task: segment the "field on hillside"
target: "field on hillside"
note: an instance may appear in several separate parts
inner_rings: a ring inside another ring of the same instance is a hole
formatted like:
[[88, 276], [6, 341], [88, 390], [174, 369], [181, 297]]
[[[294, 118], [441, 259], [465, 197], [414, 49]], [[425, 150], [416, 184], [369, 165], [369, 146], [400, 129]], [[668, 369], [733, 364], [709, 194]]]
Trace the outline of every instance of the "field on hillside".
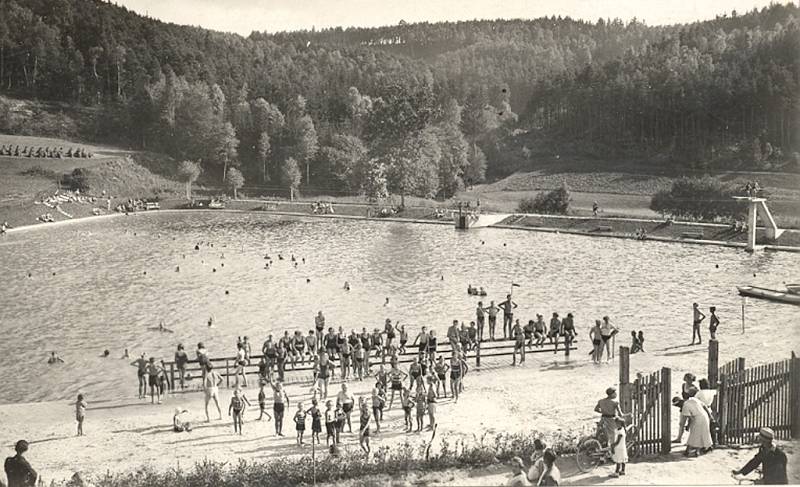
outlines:
[[[43, 206], [35, 205], [34, 201], [53, 194], [60, 188], [59, 181], [76, 168], [88, 168], [89, 194], [100, 195], [103, 191], [117, 199], [138, 198], [182, 194], [182, 184], [163, 176], [172, 174], [174, 162], [164, 156], [53, 138], [0, 135], [0, 145], [43, 147], [83, 148], [94, 153], [92, 158], [37, 158], [0, 156], [0, 220], [8, 221], [13, 225], [32, 224], [40, 214], [50, 212], [57, 221], [68, 217]], [[66, 212], [76, 217], [90, 215], [92, 210], [91, 205], [67, 204], [61, 205]], [[97, 204], [104, 209], [106, 204]]]

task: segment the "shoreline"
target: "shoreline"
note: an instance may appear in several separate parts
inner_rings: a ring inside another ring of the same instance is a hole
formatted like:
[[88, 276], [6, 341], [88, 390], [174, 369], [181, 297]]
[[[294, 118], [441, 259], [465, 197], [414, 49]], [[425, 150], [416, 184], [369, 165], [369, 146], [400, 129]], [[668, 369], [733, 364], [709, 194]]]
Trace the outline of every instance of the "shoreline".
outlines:
[[[185, 200], [166, 200], [162, 202], [165, 208], [158, 210], [136, 212], [131, 215], [162, 213], [201, 212], [258, 213], [280, 216], [340, 219], [445, 225], [454, 226], [450, 219], [437, 219], [427, 217], [435, 207], [407, 207], [408, 216], [377, 217], [367, 216], [370, 210], [380, 206], [357, 203], [337, 203], [336, 208], [349, 210], [349, 213], [327, 214], [315, 214], [308, 211], [298, 211], [275, 209], [262, 209], [265, 205], [288, 206], [301, 210], [310, 206], [308, 202], [297, 202], [242, 199], [227, 202], [239, 208], [209, 209], [189, 209], [176, 207], [183, 204]], [[664, 221], [629, 217], [599, 217], [513, 213], [502, 221], [482, 228], [495, 228], [611, 238], [632, 239], [634, 232], [620, 231], [599, 231], [597, 223], [604, 222], [629, 227], [633, 224], [655, 225], [654, 231], [663, 230]], [[649, 231], [646, 240], [670, 243], [683, 243], [745, 249], [747, 244], [731, 240], [708, 238], [682, 238], [679, 234], [704, 229], [724, 234], [729, 228], [727, 224], [676, 221], [667, 227], [668, 235], [654, 235]], [[46, 224], [38, 223], [16, 226], [5, 231], [9, 234], [19, 233], [39, 228], [57, 227], [72, 223], [102, 220], [126, 215], [122, 213], [113, 212], [100, 215], [79, 216]], [[758, 244], [759, 249], [773, 251], [800, 252], [800, 245], [780, 245], [772, 243]], [[786, 230], [800, 242], [800, 231]], [[595, 225], [595, 229], [575, 228], [588, 225]], [[764, 227], [758, 227], [760, 234]]]

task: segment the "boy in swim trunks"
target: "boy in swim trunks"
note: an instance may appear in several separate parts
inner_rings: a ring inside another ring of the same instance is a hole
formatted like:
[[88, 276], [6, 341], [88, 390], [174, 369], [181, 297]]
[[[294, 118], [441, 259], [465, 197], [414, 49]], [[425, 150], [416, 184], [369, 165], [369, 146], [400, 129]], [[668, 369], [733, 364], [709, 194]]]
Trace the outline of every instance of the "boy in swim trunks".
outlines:
[[716, 340], [716, 331], [718, 326], [720, 322], [718, 318], [715, 313], [717, 307], [713, 306], [709, 308], [711, 316], [709, 322], [709, 326], [710, 336], [712, 340]]
[[698, 344], [702, 344], [702, 340], [700, 330], [700, 325], [703, 320], [706, 316], [700, 311], [698, 303], [694, 302], [692, 306], [693, 306], [693, 328], [692, 341], [691, 345], [695, 345], [695, 336], [697, 336]]
[[415, 403], [412, 397], [411, 391], [407, 388], [403, 387], [401, 395], [401, 402], [404, 413], [405, 429], [406, 433], [410, 432], [413, 428], [413, 423], [411, 413], [413, 406], [414, 408]]
[[444, 360], [444, 356], [439, 356], [436, 363], [433, 368], [437, 378], [438, 379], [436, 387], [436, 393], [438, 398], [439, 394], [439, 387], [441, 384], [443, 397], [447, 399], [446, 390], [447, 392], [446, 375], [450, 368], [448, 364]]
[[408, 334], [405, 329], [404, 325], [396, 328], [399, 334], [399, 341], [400, 345], [399, 348], [401, 355], [406, 353], [405, 347], [408, 340]]
[[388, 409], [391, 409], [393, 403], [394, 397], [396, 392], [402, 396], [403, 385], [402, 384], [407, 374], [398, 368], [397, 363], [393, 363], [391, 368], [388, 373], [389, 378], [391, 386], [391, 392]]
[[485, 322], [485, 317], [486, 311], [483, 307], [482, 301], [478, 301], [476, 309], [477, 331], [477, 341], [483, 341], [484, 328]]
[[326, 445], [331, 446], [331, 444], [336, 444], [336, 436], [337, 438], [336, 429], [336, 417], [335, 413], [333, 409], [333, 404], [331, 400], [327, 400], [326, 403], [325, 419], [326, 431]]
[[242, 434], [243, 415], [245, 404], [250, 405], [249, 401], [242, 395], [240, 389], [237, 387], [234, 391], [229, 407], [229, 414], [233, 419], [234, 433]]
[[519, 323], [519, 319], [517, 319], [514, 324], [511, 330], [511, 335], [515, 342], [514, 349], [512, 355], [512, 366], [516, 366], [517, 353], [521, 354], [520, 355], [520, 364], [525, 363], [525, 339], [523, 331]]
[[352, 433], [351, 414], [355, 403], [355, 396], [348, 389], [347, 384], [341, 384], [341, 390], [337, 395], [337, 408], [341, 407], [343, 414], [342, 423], [342, 427], [340, 427], [340, 432], [343, 428], [344, 422], [346, 421], [350, 433]]
[[268, 421], [272, 419], [270, 415], [266, 411], [266, 401], [265, 386], [267, 382], [266, 379], [261, 379], [259, 382], [260, 388], [258, 396], [258, 399], [260, 414], [258, 418], [259, 422], [266, 414]]
[[78, 394], [76, 404], [75, 402], [76, 410], [77, 432], [77, 436], [83, 436], [83, 424], [85, 417], [85, 413], [87, 408], [87, 404], [84, 400], [84, 396], [82, 394]]
[[490, 340], [495, 341], [495, 332], [497, 316], [500, 310], [495, 304], [494, 301], [490, 301], [490, 306], [484, 310], [488, 315], [489, 332], [489, 336]]

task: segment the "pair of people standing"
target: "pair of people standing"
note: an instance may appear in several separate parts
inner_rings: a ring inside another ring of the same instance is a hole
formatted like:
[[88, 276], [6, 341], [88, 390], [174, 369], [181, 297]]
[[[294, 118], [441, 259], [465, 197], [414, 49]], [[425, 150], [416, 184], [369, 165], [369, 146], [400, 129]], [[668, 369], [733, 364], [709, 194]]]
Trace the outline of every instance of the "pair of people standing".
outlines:
[[[702, 339], [700, 329], [700, 325], [707, 316], [701, 312], [699, 308], [699, 304], [695, 302], [692, 306], [693, 310], [693, 317], [692, 340], [691, 345], [695, 345], [695, 336], [697, 339], [697, 343], [701, 345]], [[711, 340], [716, 340], [716, 331], [720, 323], [719, 319], [716, 315], [716, 307], [712, 306], [708, 309], [711, 315], [709, 319], [709, 329]]]
[[483, 307], [482, 301], [479, 301], [476, 309], [477, 333], [477, 337], [478, 341], [483, 341], [484, 331], [484, 327], [486, 320], [488, 314], [489, 336], [489, 340], [495, 341], [495, 335], [497, 316], [501, 310], [503, 313], [503, 338], [507, 340], [511, 335], [514, 321], [513, 316], [513, 310], [519, 306], [512, 300], [512, 295], [508, 294], [505, 301], [496, 306], [494, 301], [490, 301], [489, 307]]

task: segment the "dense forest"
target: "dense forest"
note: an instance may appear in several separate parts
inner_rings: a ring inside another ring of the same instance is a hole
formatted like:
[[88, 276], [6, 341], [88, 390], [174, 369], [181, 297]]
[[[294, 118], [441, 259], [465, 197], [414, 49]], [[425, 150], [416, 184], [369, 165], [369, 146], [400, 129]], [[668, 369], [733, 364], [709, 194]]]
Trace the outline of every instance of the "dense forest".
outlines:
[[634, 157], [676, 165], [773, 167], [794, 159], [800, 149], [800, 9], [791, 3], [686, 25], [650, 27], [640, 22], [600, 19], [595, 23], [562, 18], [406, 24], [377, 28], [334, 29], [269, 34], [254, 32], [248, 37], [164, 23], [98, 0], [0, 0], [0, 94], [94, 107], [101, 115], [90, 137], [168, 153], [175, 158], [200, 161], [207, 176], [222, 181], [229, 167], [239, 167], [249, 184], [325, 187], [343, 192], [394, 193], [447, 197], [465, 185], [508, 171], [509, 150], [519, 150], [512, 142], [518, 134], [534, 134], [563, 150], [601, 157]]

